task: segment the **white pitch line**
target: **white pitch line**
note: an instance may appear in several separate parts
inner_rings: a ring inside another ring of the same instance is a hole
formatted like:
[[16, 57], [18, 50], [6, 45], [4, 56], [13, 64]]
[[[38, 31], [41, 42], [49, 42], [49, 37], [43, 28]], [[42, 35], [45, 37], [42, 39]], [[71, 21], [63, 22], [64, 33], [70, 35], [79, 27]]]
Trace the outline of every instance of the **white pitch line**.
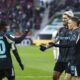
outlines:
[[53, 76], [51, 76], [16, 76], [16, 78], [49, 78]]

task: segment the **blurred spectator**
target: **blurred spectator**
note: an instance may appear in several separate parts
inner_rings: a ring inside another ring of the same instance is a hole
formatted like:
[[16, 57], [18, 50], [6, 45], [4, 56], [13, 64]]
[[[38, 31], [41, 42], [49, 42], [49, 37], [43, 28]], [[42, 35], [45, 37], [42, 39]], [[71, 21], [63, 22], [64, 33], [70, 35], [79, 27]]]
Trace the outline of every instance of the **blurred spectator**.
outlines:
[[44, 9], [45, 11], [44, 7], [37, 7], [36, 9], [35, 7], [35, 12], [34, 23], [35, 23], [34, 28], [37, 30], [41, 29], [40, 28], [42, 19], [44, 14]]
[[49, 18], [51, 18], [55, 13], [60, 11], [63, 10], [70, 10], [70, 9], [74, 11], [80, 11], [80, 0], [54, 0], [48, 5], [50, 6], [49, 9], [50, 10], [49, 13]]
[[[3, 19], [7, 21], [8, 24], [9, 22], [10, 27], [9, 28], [11, 29], [7, 29], [13, 32], [20, 31], [24, 31], [25, 29], [26, 28], [30, 28], [28, 29], [32, 28], [36, 29], [40, 29], [41, 20], [42, 20], [44, 12], [44, 7], [42, 6], [38, 9], [39, 8], [34, 9], [34, 5], [33, 0], [0, 0], [0, 19]], [[33, 26], [33, 21], [35, 26], [34, 28]]]
[[[44, 2], [41, 2], [41, 6], [36, 8], [35, 9], [33, 0], [0, 0], [0, 19], [2, 19], [6, 20], [6, 22], [10, 24], [10, 29], [8, 29], [15, 32], [18, 31], [24, 31], [26, 27], [27, 28], [33, 28], [37, 30], [39, 30], [41, 25], [41, 24], [44, 14], [45, 9], [44, 4], [45, 6]], [[46, 5], [49, 6], [49, 18], [51, 18], [55, 13], [56, 12], [62, 10], [68, 9], [68, 8], [73, 10], [76, 11], [80, 11], [80, 0], [65, 0], [65, 2], [64, 0], [65, 4], [63, 4], [63, 0], [53, 0], [52, 2], [48, 4], [47, 2]], [[59, 3], [59, 1], [62, 1], [62, 2]]]

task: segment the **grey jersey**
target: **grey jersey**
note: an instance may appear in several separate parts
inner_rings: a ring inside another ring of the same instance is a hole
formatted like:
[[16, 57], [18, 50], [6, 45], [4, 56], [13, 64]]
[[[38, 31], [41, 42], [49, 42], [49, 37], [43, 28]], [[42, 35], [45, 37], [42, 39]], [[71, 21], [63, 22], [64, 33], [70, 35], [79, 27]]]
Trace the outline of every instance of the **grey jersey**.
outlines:
[[[70, 48], [68, 48], [67, 56], [66, 60], [71, 62], [72, 63], [76, 63], [75, 60], [77, 59], [77, 55], [78, 57], [80, 55], [79, 50], [80, 49], [79, 46], [80, 34], [80, 28], [76, 29], [75, 30], [71, 32], [70, 30], [69, 34], [70, 40], [69, 39], [68, 44], [73, 45], [71, 44], [75, 44], [77, 45]], [[79, 60], [80, 60], [80, 58], [78, 58]]]
[[[65, 27], [64, 27], [60, 29], [56, 37], [60, 42], [58, 43], [63, 44], [67, 43], [68, 38], [68, 34], [69, 30]], [[59, 48], [59, 56], [58, 61], [61, 62], [66, 62], [66, 60], [68, 48]]]

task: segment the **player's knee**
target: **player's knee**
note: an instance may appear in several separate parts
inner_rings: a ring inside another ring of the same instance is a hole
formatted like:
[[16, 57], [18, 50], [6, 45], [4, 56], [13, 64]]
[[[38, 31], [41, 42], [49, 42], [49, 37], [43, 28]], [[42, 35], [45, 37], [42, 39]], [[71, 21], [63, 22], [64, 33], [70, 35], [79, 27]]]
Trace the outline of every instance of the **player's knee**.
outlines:
[[54, 76], [53, 75], [53, 80], [58, 80], [58, 78]]
[[53, 80], [59, 80], [59, 75], [57, 74], [53, 74]]
[[65, 77], [64, 80], [71, 80], [67, 77]]
[[71, 74], [66, 74], [64, 78], [64, 80], [71, 80]]

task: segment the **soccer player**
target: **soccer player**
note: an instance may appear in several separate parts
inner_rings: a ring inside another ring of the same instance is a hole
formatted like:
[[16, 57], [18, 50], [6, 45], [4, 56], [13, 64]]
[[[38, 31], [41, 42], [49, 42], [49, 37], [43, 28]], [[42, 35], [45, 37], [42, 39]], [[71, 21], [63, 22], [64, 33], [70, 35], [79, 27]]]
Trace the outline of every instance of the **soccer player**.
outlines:
[[68, 39], [68, 43], [66, 44], [67, 43], [63, 44], [58, 44], [60, 45], [56, 44], [53, 43], [54, 46], [59, 47], [65, 48], [66, 46], [68, 48], [67, 57], [66, 59], [67, 63], [66, 72], [65, 79], [63, 80], [72, 80], [70, 79], [75, 80], [80, 80], [80, 67], [79, 69], [80, 61], [80, 32], [79, 23], [79, 19], [75, 17], [71, 18], [68, 22], [68, 26], [70, 31], [69, 32]]
[[[79, 69], [80, 61], [80, 32], [79, 23], [79, 19], [75, 17], [73, 17], [73, 19], [72, 17], [70, 21], [69, 19], [68, 26], [71, 27], [72, 27], [72, 33], [70, 33], [71, 37], [70, 35], [70, 42], [69, 40], [68, 45], [69, 47], [71, 46], [73, 47], [69, 48], [68, 52], [69, 50], [67, 57], [67, 61], [68, 63], [65, 77], [65, 80], [69, 80], [71, 79], [66, 79], [67, 75], [71, 74], [72, 77], [70, 77], [74, 80], [80, 80], [80, 67]], [[74, 76], [74, 77], [73, 78], [73, 76]]]
[[[60, 77], [62, 73], [65, 69], [67, 64], [66, 60], [66, 56], [68, 49], [69, 48], [66, 48], [62, 49], [64, 48], [59, 48], [59, 57], [55, 65], [53, 75], [53, 80], [59, 80]], [[72, 11], [66, 11], [65, 13], [64, 11], [64, 15], [63, 13], [62, 19], [64, 27], [61, 28], [57, 34], [57, 35], [54, 41], [52, 42], [55, 43], [59, 41], [60, 44], [66, 43], [65, 37], [67, 36], [69, 30], [68, 29], [68, 25], [67, 27], [68, 23], [68, 20], [75, 15], [73, 13]], [[52, 46], [50, 43], [49, 45], [45, 47], [46, 46], [41, 45], [41, 48], [39, 48], [43, 51], [47, 49], [48, 48], [52, 47]]]
[[1, 80], [5, 77], [9, 78], [7, 79], [10, 80], [15, 80], [15, 76], [12, 62], [10, 51], [11, 47], [13, 50], [13, 52], [16, 58], [19, 63], [20, 66], [23, 71], [24, 67], [19, 56], [13, 41], [8, 40], [8, 37], [7, 39], [4, 31], [6, 31], [6, 26], [5, 22], [1, 21], [0, 24], [0, 80]]

